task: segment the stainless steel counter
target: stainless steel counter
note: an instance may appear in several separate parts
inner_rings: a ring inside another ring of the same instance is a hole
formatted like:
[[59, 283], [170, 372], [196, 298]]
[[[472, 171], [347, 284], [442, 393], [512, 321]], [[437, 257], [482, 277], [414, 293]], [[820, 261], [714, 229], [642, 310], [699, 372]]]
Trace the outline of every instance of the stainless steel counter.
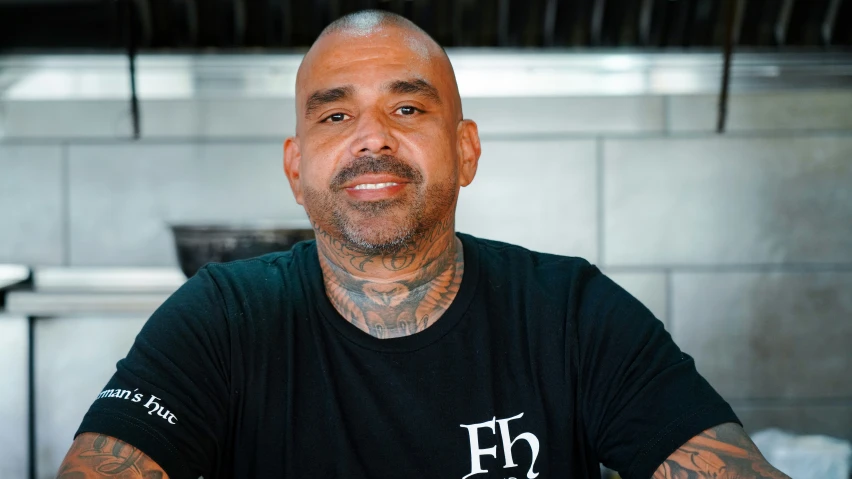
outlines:
[[33, 274], [33, 282], [34, 290], [39, 293], [58, 292], [115, 293], [171, 293], [187, 280], [179, 269], [159, 268], [53, 268], [36, 268]]
[[0, 290], [1, 290], [24, 281], [29, 278], [30, 274], [29, 268], [23, 265], [0, 264]]
[[135, 317], [142, 315], [151, 315], [168, 297], [170, 293], [55, 293], [13, 292], [7, 295], [6, 306], [6, 313], [11, 314], [42, 317], [46, 316], [55, 317], [103, 315], [131, 315]]
[[173, 292], [185, 282], [186, 278], [179, 270], [166, 268], [37, 268], [33, 273], [33, 291], [10, 291], [6, 298], [6, 313], [27, 316], [50, 317], [103, 315], [114, 315], [149, 316]]

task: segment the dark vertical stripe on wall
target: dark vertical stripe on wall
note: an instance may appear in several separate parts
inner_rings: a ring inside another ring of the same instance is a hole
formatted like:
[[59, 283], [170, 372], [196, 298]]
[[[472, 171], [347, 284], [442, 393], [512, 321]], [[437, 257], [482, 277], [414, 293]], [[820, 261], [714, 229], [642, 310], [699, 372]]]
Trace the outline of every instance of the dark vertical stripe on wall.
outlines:
[[35, 327], [35, 318], [32, 316], [28, 316], [28, 330], [27, 334], [28, 344], [28, 363], [27, 367], [28, 385], [27, 384], [28, 392], [27, 398], [28, 404], [28, 457], [29, 479], [36, 479], [36, 435], [35, 402], [35, 351], [34, 347]]

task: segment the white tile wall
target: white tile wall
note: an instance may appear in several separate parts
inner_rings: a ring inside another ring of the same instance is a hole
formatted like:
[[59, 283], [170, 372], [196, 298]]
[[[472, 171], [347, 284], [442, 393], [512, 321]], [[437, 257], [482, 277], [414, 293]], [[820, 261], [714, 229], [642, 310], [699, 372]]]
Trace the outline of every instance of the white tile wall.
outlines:
[[850, 347], [852, 343], [852, 272], [719, 272], [697, 273], [675, 272], [672, 277], [672, 316], [673, 336], [682, 349], [694, 357], [699, 371], [728, 399], [784, 397], [789, 398], [852, 398], [852, 383], [849, 379]]
[[0, 102], [0, 138], [12, 139], [19, 138], [35, 139], [44, 138], [97, 138], [115, 139], [132, 137], [132, 120], [130, 100], [64, 101], [25, 101], [17, 100]]
[[70, 262], [74, 265], [121, 265], [168, 266], [176, 264], [173, 240], [168, 226], [169, 222], [197, 222], [201, 221], [239, 223], [261, 220], [285, 221], [305, 218], [304, 211], [293, 198], [282, 167], [282, 146], [278, 143], [136, 144], [73, 146], [70, 150]]
[[511, 98], [463, 98], [463, 112], [465, 117], [477, 121], [481, 135], [572, 133], [570, 134], [643, 133], [662, 132], [664, 128], [664, 110], [662, 97], [611, 97]]
[[36, 397], [37, 476], [41, 479], [48, 479], [54, 477], [73, 440], [73, 436], [87, 410], [114, 372], [117, 361], [125, 356], [145, 321], [141, 318], [117, 317], [81, 318], [58, 318], [38, 320], [35, 327]]
[[[852, 91], [840, 91], [788, 91], [740, 94], [734, 94], [729, 97], [726, 131], [733, 132], [825, 130], [852, 130]], [[669, 97], [669, 130], [678, 133], [715, 131], [718, 114], [718, 97], [714, 95], [686, 95]]]
[[63, 230], [63, 215], [62, 151], [60, 146], [6, 145], [0, 144], [0, 263], [16, 263], [36, 265], [61, 265], [64, 257]]
[[667, 293], [666, 274], [659, 272], [611, 272], [604, 269], [603, 272], [628, 292], [636, 298], [654, 314], [657, 319], [667, 323]]
[[595, 143], [590, 140], [552, 140], [498, 141], [484, 141], [478, 172], [472, 184], [461, 191], [457, 212], [457, 230], [486, 238], [517, 244], [538, 251], [583, 257], [594, 263], [597, 259], [597, 241]]
[[791, 433], [807, 435], [816, 434], [826, 435], [852, 441], [852, 404], [821, 404], [817, 403], [789, 404], [768, 404], [759, 402], [755, 404], [734, 404], [733, 407], [740, 420], [742, 421], [747, 432], [751, 433], [770, 428], [779, 428]]
[[608, 265], [701, 265], [775, 263], [852, 263], [852, 160], [852, 136], [790, 136], [757, 138], [664, 138], [636, 140], [609, 139], [604, 142], [604, 255]]
[[0, 477], [14, 479], [26, 477], [28, 469], [28, 408], [27, 353], [28, 324], [26, 318], [7, 316], [0, 313], [0, 387], [0, 438]]
[[288, 136], [295, 134], [295, 103], [293, 99], [207, 99], [203, 100], [181, 100], [145, 101], [141, 103], [141, 117], [143, 136], [148, 139], [165, 138], [266, 138], [283, 140]]

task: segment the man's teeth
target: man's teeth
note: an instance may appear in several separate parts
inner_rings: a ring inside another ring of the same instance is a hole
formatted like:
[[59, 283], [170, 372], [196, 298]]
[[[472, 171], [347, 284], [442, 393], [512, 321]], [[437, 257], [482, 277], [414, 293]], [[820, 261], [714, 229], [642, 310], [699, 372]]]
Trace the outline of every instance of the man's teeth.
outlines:
[[391, 182], [384, 182], [386, 183], [366, 184], [358, 184], [353, 188], [357, 190], [370, 189], [379, 189], [397, 185], [397, 183]]

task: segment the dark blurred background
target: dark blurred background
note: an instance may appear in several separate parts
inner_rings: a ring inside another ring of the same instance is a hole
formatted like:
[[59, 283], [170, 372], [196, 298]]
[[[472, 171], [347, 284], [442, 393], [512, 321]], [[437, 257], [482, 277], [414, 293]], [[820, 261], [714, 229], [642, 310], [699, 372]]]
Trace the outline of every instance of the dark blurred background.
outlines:
[[5, 48], [52, 50], [115, 50], [125, 46], [129, 29], [135, 30], [139, 47], [156, 51], [226, 49], [287, 49], [308, 47], [326, 24], [342, 15], [366, 8], [389, 10], [410, 18], [446, 47], [560, 47], [565, 48], [612, 47], [652, 49], [681, 49], [721, 47], [725, 42], [726, 6], [733, 5], [736, 41], [741, 47], [780, 50], [792, 48], [835, 48], [852, 46], [852, 2], [841, 0], [617, 0], [389, 0], [0, 0], [0, 42]]

